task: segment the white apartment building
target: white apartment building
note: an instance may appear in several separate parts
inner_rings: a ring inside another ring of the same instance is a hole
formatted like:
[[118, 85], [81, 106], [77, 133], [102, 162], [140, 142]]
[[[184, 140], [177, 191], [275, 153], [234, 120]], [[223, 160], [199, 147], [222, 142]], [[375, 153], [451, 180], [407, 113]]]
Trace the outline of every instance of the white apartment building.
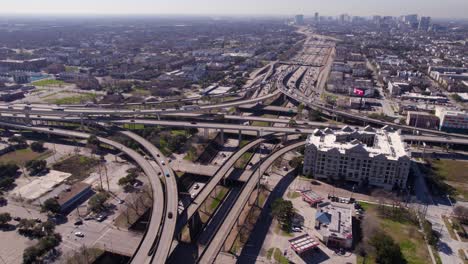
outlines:
[[306, 144], [305, 150], [303, 171], [304, 175], [309, 175], [319, 179], [334, 180], [343, 180], [380, 187], [387, 189], [391, 189], [396, 186], [403, 188], [406, 186], [410, 165], [410, 158], [405, 148], [405, 144], [402, 140], [399, 132], [389, 127], [385, 127], [381, 129], [375, 129], [369, 126], [361, 130], [354, 129], [348, 126], [344, 126], [341, 130], [334, 131], [329, 128], [323, 129], [316, 129], [313, 134], [308, 137]]

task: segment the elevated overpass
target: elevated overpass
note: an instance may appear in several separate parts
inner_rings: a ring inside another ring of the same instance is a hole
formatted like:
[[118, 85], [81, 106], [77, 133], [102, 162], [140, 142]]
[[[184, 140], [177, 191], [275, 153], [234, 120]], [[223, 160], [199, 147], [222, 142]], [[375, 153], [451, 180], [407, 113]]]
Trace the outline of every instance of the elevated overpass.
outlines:
[[[165, 262], [169, 254], [174, 235], [178, 212], [178, 193], [176, 176], [173, 171], [169, 166], [168, 159], [151, 143], [142, 137], [130, 131], [122, 131], [121, 133], [132, 139], [142, 145], [144, 149], [149, 152], [156, 162], [161, 168], [163, 170], [162, 177], [165, 184], [165, 199], [166, 203], [165, 210], [165, 216], [163, 224], [161, 227], [162, 231], [156, 245], [154, 245], [155, 249], [155, 253], [153, 255], [149, 256], [141, 262], [141, 259], [135, 258], [132, 259], [132, 263], [138, 264], [141, 263], [149, 263], [149, 261], [156, 264]], [[153, 244], [156, 242], [147, 240], [143, 242]]]
[[[99, 141], [125, 153], [139, 165], [148, 177], [150, 182], [153, 193], [153, 203], [151, 212], [149, 225], [139, 246], [138, 246], [136, 254], [132, 258], [131, 263], [151, 263], [152, 252], [154, 251], [154, 247], [158, 239], [158, 235], [162, 230], [160, 229], [163, 222], [165, 203], [163, 188], [159, 178], [158, 173], [150, 163], [135, 151], [119, 143], [102, 137], [98, 137]], [[68, 130], [60, 129], [50, 129], [46, 127], [32, 127], [4, 122], [0, 122], [0, 126], [42, 133], [67, 137], [87, 139], [91, 136], [90, 134]]]
[[228, 172], [231, 171], [234, 165], [242, 156], [244, 154], [252, 148], [268, 140], [273, 138], [273, 135], [267, 135], [269, 136], [262, 137], [255, 140], [246, 145], [229, 157], [226, 161], [218, 170], [210, 180], [196, 197], [194, 201], [185, 209], [181, 215], [177, 224], [176, 233], [180, 233], [184, 227], [192, 217], [198, 210], [203, 203], [209, 196], [220, 182], [224, 178], [228, 176]]
[[276, 151], [263, 161], [259, 166], [252, 174], [248, 182], [244, 186], [234, 205], [232, 207], [228, 214], [225, 218], [222, 225], [219, 226], [215, 234], [209, 242], [202, 253], [197, 263], [214, 263], [219, 252], [220, 252], [229, 232], [232, 230], [243, 209], [247, 203], [252, 193], [260, 180], [260, 178], [273, 163], [277, 159], [288, 152], [304, 145], [304, 141], [301, 142], [293, 143], [283, 148]]

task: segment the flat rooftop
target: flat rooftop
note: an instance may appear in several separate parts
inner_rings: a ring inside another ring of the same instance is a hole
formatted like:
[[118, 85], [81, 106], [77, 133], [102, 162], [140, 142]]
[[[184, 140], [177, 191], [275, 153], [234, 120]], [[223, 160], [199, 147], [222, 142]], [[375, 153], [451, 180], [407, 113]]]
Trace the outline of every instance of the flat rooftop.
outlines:
[[[401, 157], [408, 156], [408, 155], [405, 149], [405, 144], [402, 140], [401, 136], [399, 132], [388, 131], [383, 129], [375, 129], [368, 126], [362, 130], [355, 129], [345, 126], [340, 131], [335, 131], [328, 128], [321, 130], [317, 129], [308, 139], [308, 143], [316, 146], [321, 151], [328, 151], [334, 149], [338, 150], [341, 154], [345, 154], [347, 151], [360, 149], [369, 153], [370, 158], [380, 155], [385, 155], [388, 159], [392, 159], [396, 160]], [[372, 146], [369, 146], [356, 139], [345, 141], [337, 141], [337, 137], [347, 137], [351, 138], [368, 137], [374, 137]]]
[[331, 217], [330, 218], [331, 222], [327, 225], [322, 225], [318, 232], [325, 236], [334, 236], [340, 238], [347, 239], [352, 238], [352, 210], [351, 206], [332, 204], [322, 208], [322, 212], [328, 213]]

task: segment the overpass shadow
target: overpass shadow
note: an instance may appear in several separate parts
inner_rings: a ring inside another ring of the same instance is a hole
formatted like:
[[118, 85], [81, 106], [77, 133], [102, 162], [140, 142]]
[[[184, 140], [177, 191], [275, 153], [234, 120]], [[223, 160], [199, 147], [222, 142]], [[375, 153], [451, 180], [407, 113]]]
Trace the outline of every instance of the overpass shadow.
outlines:
[[259, 256], [263, 243], [269, 230], [273, 219], [270, 213], [271, 203], [278, 198], [282, 197], [286, 191], [289, 185], [291, 184], [295, 177], [296, 172], [294, 170], [290, 172], [280, 180], [273, 190], [271, 190], [270, 194], [264, 205], [261, 213], [259, 218], [256, 223], [253, 230], [250, 235], [246, 245], [250, 246], [244, 246], [238, 258], [237, 263], [250, 263], [254, 264], [256, 258], [252, 258], [252, 256]]

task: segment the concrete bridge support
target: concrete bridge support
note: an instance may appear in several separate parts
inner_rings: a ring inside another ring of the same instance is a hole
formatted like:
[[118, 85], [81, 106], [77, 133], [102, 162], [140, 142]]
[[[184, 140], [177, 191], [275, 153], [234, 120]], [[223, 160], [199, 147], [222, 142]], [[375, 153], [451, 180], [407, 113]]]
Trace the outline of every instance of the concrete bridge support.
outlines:
[[224, 142], [224, 129], [220, 129], [220, 136], [221, 144], [224, 144], [225, 140]]
[[242, 130], [239, 130], [238, 139], [238, 145], [240, 146], [241, 145], [242, 137]]
[[[203, 225], [201, 220], [200, 213], [198, 212], [196, 212], [188, 222], [188, 225], [190, 237], [190, 241], [184, 241], [182, 242], [190, 243], [195, 242], [199, 233], [200, 233], [201, 229]], [[178, 235], [178, 240], [181, 241], [183, 240], [182, 236], [182, 232], [181, 231]]]
[[203, 134], [205, 138], [208, 138], [209, 136], [209, 129], [208, 128], [204, 128], [204, 133]]

